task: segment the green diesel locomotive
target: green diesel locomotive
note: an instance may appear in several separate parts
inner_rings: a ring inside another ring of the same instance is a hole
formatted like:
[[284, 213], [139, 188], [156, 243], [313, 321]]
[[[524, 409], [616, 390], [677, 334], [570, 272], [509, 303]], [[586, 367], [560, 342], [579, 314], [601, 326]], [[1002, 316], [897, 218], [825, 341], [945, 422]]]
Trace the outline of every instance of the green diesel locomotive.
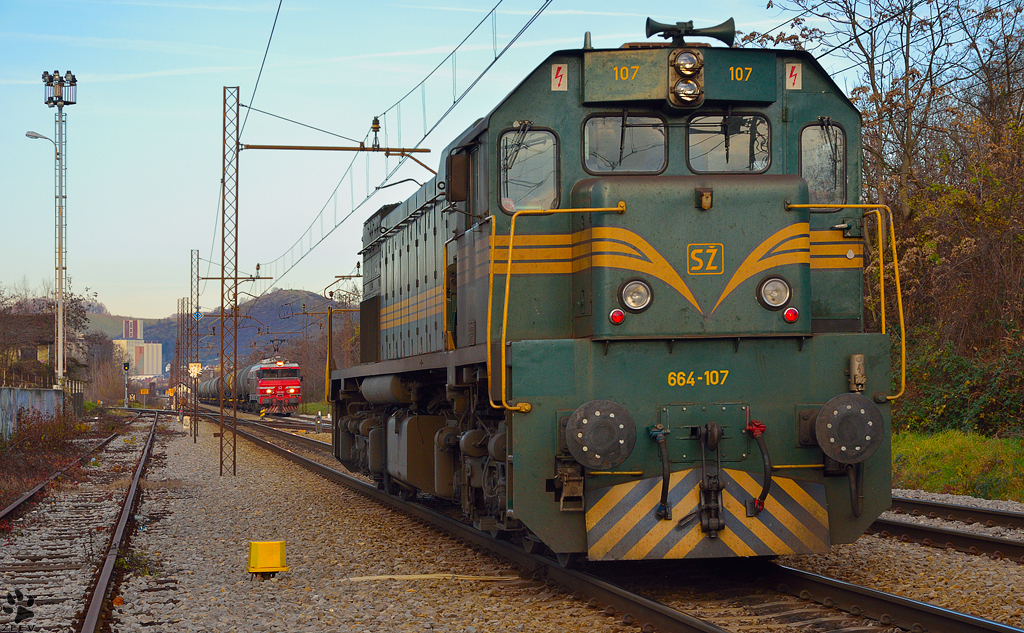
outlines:
[[[811, 55], [804, 52], [732, 48], [733, 21], [708, 29], [648, 22], [646, 35], [665, 38], [604, 50], [591, 47], [554, 52], [494, 108], [447, 147], [439, 173], [406, 201], [382, 208], [364, 223], [361, 365], [331, 372], [335, 456], [350, 469], [372, 475], [382, 488], [410, 498], [419, 492], [454, 501], [480, 529], [519, 535], [529, 547], [549, 547], [565, 563], [580, 555], [599, 560], [758, 556], [826, 551], [831, 544], [853, 542], [890, 503], [890, 346], [888, 334], [865, 332], [863, 300], [866, 227], [861, 197], [860, 114]], [[694, 37], [715, 37], [729, 47], [692, 43]]]

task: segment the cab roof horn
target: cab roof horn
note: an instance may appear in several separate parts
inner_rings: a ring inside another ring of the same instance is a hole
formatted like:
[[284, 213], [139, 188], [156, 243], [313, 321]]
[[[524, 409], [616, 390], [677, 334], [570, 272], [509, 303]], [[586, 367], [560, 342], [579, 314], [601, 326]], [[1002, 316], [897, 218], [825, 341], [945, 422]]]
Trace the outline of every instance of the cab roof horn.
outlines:
[[690, 36], [709, 37], [717, 39], [725, 43], [728, 47], [732, 47], [735, 37], [735, 25], [733, 17], [719, 25], [703, 29], [693, 29], [693, 21], [679, 22], [674, 25], [659, 23], [648, 17], [646, 24], [646, 36], [649, 38], [655, 35], [659, 35], [666, 39], [672, 39], [672, 46], [686, 46], [685, 37]]

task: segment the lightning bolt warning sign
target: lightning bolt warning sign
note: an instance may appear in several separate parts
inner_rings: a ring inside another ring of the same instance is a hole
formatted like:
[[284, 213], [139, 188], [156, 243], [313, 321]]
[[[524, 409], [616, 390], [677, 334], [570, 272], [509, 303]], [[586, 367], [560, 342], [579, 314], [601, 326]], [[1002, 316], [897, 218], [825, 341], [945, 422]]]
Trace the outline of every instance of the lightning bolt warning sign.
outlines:
[[567, 64], [553, 64], [551, 68], [552, 69], [551, 80], [551, 91], [567, 91]]
[[786, 63], [786, 90], [802, 90], [802, 71], [801, 64], [797, 63]]

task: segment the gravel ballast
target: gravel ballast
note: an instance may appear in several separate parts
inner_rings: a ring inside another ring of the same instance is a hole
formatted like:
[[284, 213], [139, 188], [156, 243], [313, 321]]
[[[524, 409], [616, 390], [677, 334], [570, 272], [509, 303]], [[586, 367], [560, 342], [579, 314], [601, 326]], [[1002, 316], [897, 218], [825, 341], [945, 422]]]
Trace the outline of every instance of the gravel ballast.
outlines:
[[[236, 631], [437, 631], [467, 633], [507, 631], [637, 631], [539, 583], [524, 581], [499, 561], [473, 551], [359, 495], [323, 480], [238, 438], [236, 476], [219, 477], [219, 441], [212, 425], [202, 424], [198, 445], [182, 433], [163, 440], [157, 451], [158, 459], [148, 473], [145, 496], [137, 514], [140, 530], [133, 539], [133, 571], [125, 576], [118, 596], [124, 603], [115, 609], [114, 631], [201, 631], [205, 633]], [[286, 541], [288, 570], [269, 580], [252, 580], [246, 570], [249, 541]], [[397, 580], [378, 576], [405, 576]]]

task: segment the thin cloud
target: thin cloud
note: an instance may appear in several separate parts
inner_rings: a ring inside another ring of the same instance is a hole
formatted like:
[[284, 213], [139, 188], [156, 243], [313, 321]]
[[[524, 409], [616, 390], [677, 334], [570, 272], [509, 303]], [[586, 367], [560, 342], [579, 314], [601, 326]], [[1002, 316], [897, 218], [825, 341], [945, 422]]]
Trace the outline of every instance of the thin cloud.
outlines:
[[[545, 9], [544, 15], [591, 16], [622, 17], [648, 17], [649, 14], [622, 12], [614, 12], [579, 10], [561, 10]], [[405, 9], [459, 12], [482, 14], [490, 13], [490, 9], [439, 6], [433, 5], [396, 5], [400, 8]], [[534, 15], [536, 10], [498, 10], [497, 13], [503, 15]]]
[[[239, 12], [253, 12], [253, 13], [273, 11], [277, 8], [272, 2], [258, 5], [249, 4], [233, 5], [218, 5], [191, 3], [165, 2], [134, 0], [78, 0], [78, 4], [85, 4], [97, 6], [134, 6], [160, 8], [196, 10]], [[309, 9], [299, 9], [304, 11]]]
[[248, 55], [256, 55], [258, 51], [182, 42], [165, 42], [150, 40], [141, 40], [120, 38], [78, 37], [41, 34], [31, 33], [0, 33], [0, 40], [55, 43], [73, 47], [137, 51], [177, 55], [188, 54], [195, 55], [233, 53]]
[[[121, 82], [163, 77], [185, 76], [246, 71], [252, 71], [256, 66], [222, 66], [218, 67], [205, 67], [170, 69], [149, 72], [114, 74], [77, 74], [79, 82], [88, 84]], [[38, 85], [40, 80], [8, 79], [0, 79], [0, 85]]]

